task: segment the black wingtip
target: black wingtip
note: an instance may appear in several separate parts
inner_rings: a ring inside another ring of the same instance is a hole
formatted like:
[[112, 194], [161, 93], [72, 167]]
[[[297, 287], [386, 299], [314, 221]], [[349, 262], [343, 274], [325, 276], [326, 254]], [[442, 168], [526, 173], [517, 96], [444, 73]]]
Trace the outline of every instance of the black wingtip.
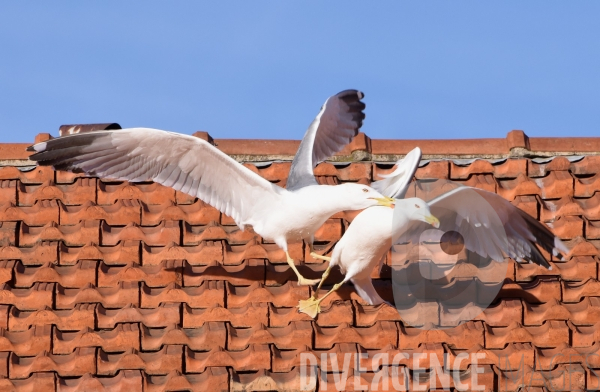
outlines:
[[35, 151], [35, 150], [33, 145], [29, 146], [26, 148], [26, 151], [33, 152], [31, 151]]
[[356, 97], [359, 100], [363, 99], [365, 95], [362, 91], [354, 89], [348, 89], [342, 91], [335, 95], [340, 98], [352, 97]]

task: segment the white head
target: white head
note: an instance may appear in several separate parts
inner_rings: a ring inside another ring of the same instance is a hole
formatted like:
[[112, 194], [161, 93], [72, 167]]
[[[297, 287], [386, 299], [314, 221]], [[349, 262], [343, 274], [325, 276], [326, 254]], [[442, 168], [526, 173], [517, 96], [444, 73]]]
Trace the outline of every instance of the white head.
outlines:
[[440, 224], [439, 220], [431, 214], [429, 206], [425, 201], [419, 198], [408, 198], [397, 202], [399, 208], [401, 207], [406, 214], [410, 220], [418, 221], [422, 221], [432, 225], [433, 227], [438, 228]]
[[340, 192], [340, 195], [344, 200], [343, 204], [346, 210], [358, 210], [378, 205], [393, 208], [396, 201], [396, 199], [384, 196], [374, 189], [369, 186], [355, 183], [346, 183], [332, 187], [336, 188], [336, 192]]

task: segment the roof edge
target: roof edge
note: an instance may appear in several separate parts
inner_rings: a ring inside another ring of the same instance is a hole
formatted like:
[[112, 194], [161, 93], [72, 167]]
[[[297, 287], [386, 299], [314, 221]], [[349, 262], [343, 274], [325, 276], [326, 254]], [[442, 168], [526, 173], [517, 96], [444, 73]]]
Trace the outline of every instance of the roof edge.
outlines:
[[[540, 157], [562, 155], [600, 155], [600, 137], [564, 137], [560, 138], [540, 137], [529, 137], [521, 130], [512, 130], [503, 138], [459, 139], [423, 139], [419, 140], [385, 139], [372, 139], [361, 132], [339, 153], [330, 160], [335, 161], [393, 161], [405, 155], [418, 145], [422, 149], [423, 159], [442, 158], [496, 158], [519, 157]], [[209, 133], [199, 131], [193, 135], [206, 140], [238, 161], [255, 161], [292, 160], [299, 145], [300, 140], [246, 139], [213, 139]], [[0, 143], [0, 161], [10, 161], [11, 166], [23, 160], [22, 164], [35, 164], [27, 158], [32, 154], [25, 150], [31, 143]], [[47, 133], [39, 133], [35, 139], [35, 143], [48, 140], [53, 137]]]

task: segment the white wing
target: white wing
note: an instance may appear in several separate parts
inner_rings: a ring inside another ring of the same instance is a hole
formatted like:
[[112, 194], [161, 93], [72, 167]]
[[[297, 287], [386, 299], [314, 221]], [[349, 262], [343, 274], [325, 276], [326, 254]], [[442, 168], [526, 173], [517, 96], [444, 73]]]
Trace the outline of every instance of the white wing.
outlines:
[[199, 198], [231, 217], [242, 228], [247, 224], [251, 224], [265, 212], [260, 207], [272, 205], [275, 199], [285, 190], [272, 184], [243, 166], [202, 139], [187, 135], [146, 128], [134, 128], [112, 131], [99, 131], [67, 136], [36, 144], [27, 149], [36, 152], [29, 158], [43, 165], [52, 165], [57, 170], [69, 170], [111, 179], [135, 181], [146, 181], [151, 180]]
[[[440, 220], [439, 230], [444, 232], [457, 231], [463, 236], [465, 247], [483, 257], [490, 257], [497, 261], [503, 261], [503, 253], [517, 260], [523, 259], [532, 261], [549, 268], [549, 264], [537, 248], [536, 244], [555, 256], [568, 253], [568, 249], [560, 239], [552, 234], [550, 230], [538, 221], [497, 194], [479, 189], [468, 187], [458, 187], [428, 202], [432, 214]], [[401, 237], [401, 241], [410, 240], [414, 241], [419, 239], [419, 234], [430, 228], [426, 223], [412, 221], [405, 233]]]
[[404, 158], [397, 161], [396, 164], [396, 169], [390, 174], [380, 176], [384, 180], [374, 181], [371, 186], [385, 196], [392, 197], [399, 199], [404, 198], [405, 194], [412, 179], [418, 167], [422, 154], [419, 147], [414, 147]]
[[298, 189], [310, 185], [316, 185], [317, 183], [314, 177], [313, 170], [316, 165], [331, 156], [340, 151], [357, 135], [365, 116], [363, 112], [365, 105], [361, 100], [364, 96], [362, 92], [355, 90], [345, 90], [327, 99], [319, 113], [310, 125], [303, 138], [293, 161], [288, 178], [286, 188], [290, 190]]

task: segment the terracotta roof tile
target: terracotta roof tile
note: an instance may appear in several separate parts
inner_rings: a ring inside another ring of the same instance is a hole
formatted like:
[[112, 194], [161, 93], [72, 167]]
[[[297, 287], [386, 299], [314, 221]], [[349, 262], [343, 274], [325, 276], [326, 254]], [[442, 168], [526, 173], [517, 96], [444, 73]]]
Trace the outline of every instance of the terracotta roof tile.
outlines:
[[11, 307], [8, 322], [8, 329], [12, 331], [21, 331], [26, 330], [33, 326], [38, 326], [53, 325], [62, 330], [81, 330], [87, 328], [94, 328], [95, 324], [94, 311], [97, 305], [93, 304], [80, 304], [69, 310], [53, 310], [50, 306], [43, 309], [32, 311], [20, 310], [16, 307]]
[[481, 321], [469, 321], [462, 324], [457, 327], [445, 329], [424, 329], [407, 327], [402, 324], [399, 327], [400, 334], [399, 339], [399, 349], [415, 349], [422, 343], [448, 343], [452, 348], [465, 349], [471, 347], [475, 344], [484, 345], [484, 327]]
[[194, 308], [198, 308], [205, 304], [216, 304], [224, 306], [224, 301], [225, 293], [223, 281], [206, 281], [201, 286], [193, 287], [183, 287], [173, 282], [162, 288], [155, 288], [149, 287], [143, 283], [140, 290], [141, 294], [141, 308], [157, 308], [161, 303], [176, 302], [183, 302]]
[[539, 219], [539, 212], [538, 214], [539, 204], [536, 196], [517, 196], [510, 202], [514, 205], [536, 219]]
[[13, 203], [9, 202], [0, 206], [0, 221], [22, 221], [26, 224], [32, 226], [42, 226], [47, 222], [51, 221], [55, 222], [59, 222], [59, 210], [57, 200], [42, 200], [37, 202], [32, 206], [17, 206]]
[[93, 285], [87, 285], [82, 288], [73, 289], [65, 288], [59, 285], [56, 286], [56, 293], [55, 297], [56, 303], [56, 309], [71, 309], [78, 304], [85, 303], [101, 303], [104, 307], [117, 308], [121, 308], [131, 304], [139, 306], [140, 301], [138, 284], [131, 282], [123, 282], [116, 286], [108, 288], [100, 288]]
[[140, 332], [138, 324], [134, 323], [127, 323], [123, 324], [118, 324], [114, 329], [97, 331], [92, 328], [88, 328], [73, 332], [64, 332], [58, 329], [54, 329], [53, 340], [53, 348], [52, 352], [55, 354], [67, 354], [72, 352], [75, 348], [82, 347], [101, 347], [106, 351], [121, 351], [127, 348], [134, 348], [139, 350], [140, 346]]
[[255, 283], [249, 286], [235, 286], [231, 284], [227, 283], [227, 307], [234, 308], [242, 307], [249, 303], [271, 303], [276, 306], [283, 307], [281, 306], [294, 307], [298, 304], [299, 300], [308, 298], [310, 289], [306, 286], [299, 286], [294, 282], [289, 282], [281, 286], [265, 286], [259, 283]]
[[223, 322], [208, 322], [198, 328], [181, 328], [174, 324], [168, 325], [163, 328], [148, 328], [142, 324], [142, 333], [141, 342], [142, 350], [147, 351], [154, 351], [158, 350], [165, 345], [184, 345], [195, 351], [210, 351], [226, 345], [228, 333]]
[[51, 200], [58, 200], [67, 205], [80, 205], [86, 202], [96, 202], [96, 185], [97, 179], [93, 178], [79, 178], [72, 184], [56, 184], [52, 181], [47, 181], [39, 185], [25, 185], [19, 182], [18, 193], [19, 206], [33, 206], [37, 201], [50, 199]]
[[[115, 226], [111, 226], [103, 222], [101, 225], [101, 245], [108, 246], [113, 246], [122, 241], [142, 241], [151, 246], [163, 246], [175, 241], [179, 241], [181, 235], [179, 223], [174, 221], [162, 221], [159, 225], [150, 227], [140, 226], [132, 222], [124, 227]], [[92, 237], [88, 237], [93, 241]]]
[[97, 188], [97, 203], [100, 205], [112, 205], [120, 199], [135, 199], [146, 204], [164, 204], [166, 202], [176, 203], [175, 192], [173, 189], [162, 186], [156, 183], [142, 183], [132, 184], [128, 182], [114, 183], [99, 181]]
[[96, 242], [100, 241], [100, 235], [99, 230], [100, 222], [96, 220], [87, 220], [71, 226], [63, 226], [53, 222], [49, 222], [43, 226], [29, 226], [24, 223], [20, 226], [19, 235], [20, 245], [28, 247], [34, 246], [36, 242], [43, 241], [62, 241], [68, 246], [82, 246], [91, 241]]
[[600, 191], [600, 178], [599, 173], [595, 173], [594, 175], [590, 177], [576, 178], [574, 184], [574, 196], [579, 197], [588, 198], [594, 196], [595, 192]]
[[[572, 347], [589, 347], [591, 346], [600, 340], [600, 323], [596, 323], [592, 325], [575, 325], [569, 321], [570, 326], [572, 331], [572, 341], [571, 343]], [[586, 324], [590, 324], [592, 322], [586, 320]]]
[[[287, 265], [285, 253], [274, 244], [268, 243], [261, 243], [256, 238], [252, 238], [247, 242], [243, 244], [232, 244], [225, 241], [224, 248], [224, 252], [223, 265], [240, 265], [244, 260], [253, 259], [267, 259], [274, 263], [279, 263]], [[291, 257], [296, 261], [308, 260], [303, 257], [303, 248], [302, 243], [293, 243], [288, 245], [288, 251]]]
[[600, 287], [600, 282], [594, 278], [586, 280], [585, 282], [562, 282], [562, 291], [563, 295], [562, 300], [564, 302], [579, 302], [585, 297], [592, 296], [596, 295], [599, 291]]
[[41, 265], [47, 262], [57, 262], [58, 258], [58, 242], [44, 241], [37, 243], [32, 248], [22, 248], [9, 245], [4, 245], [0, 246], [0, 258], [6, 260], [20, 260], [25, 265]]
[[212, 306], [208, 308], [193, 308], [184, 302], [183, 307], [183, 319], [182, 324], [184, 328], [200, 328], [207, 322], [230, 322], [232, 326], [239, 327], [250, 327], [258, 323], [268, 324], [268, 315], [269, 311], [266, 303], [249, 303], [244, 306], [236, 308], [226, 308], [221, 305], [206, 303]]
[[10, 354], [9, 363], [9, 374], [10, 378], [27, 378], [31, 373], [42, 372], [55, 372], [61, 377], [81, 376], [87, 373], [96, 373], [95, 348], [76, 348], [74, 351], [66, 355], [56, 355], [45, 351], [39, 352], [36, 356], [25, 357], [17, 356], [14, 352]]
[[8, 305], [0, 305], [0, 328], [8, 329], [9, 311], [12, 308]]
[[30, 287], [36, 282], [52, 282], [57, 283], [64, 287], [71, 288], [81, 288], [87, 285], [96, 283], [96, 270], [97, 262], [90, 260], [83, 260], [74, 265], [62, 266], [46, 262], [40, 266], [25, 266], [18, 261], [14, 270], [15, 287], [25, 288]]
[[375, 305], [377, 306], [363, 304], [357, 301], [355, 303], [355, 308], [356, 326], [361, 327], [366, 327], [374, 325], [377, 321], [401, 321], [402, 318], [396, 309], [393, 308], [386, 304]]
[[600, 156], [596, 155], [586, 155], [579, 159], [572, 161], [570, 165], [570, 170], [574, 175], [579, 176], [591, 175], [597, 173], [598, 164], [600, 164]]
[[27, 330], [21, 331], [9, 331], [3, 328], [0, 328], [0, 351], [11, 351], [20, 356], [33, 356], [42, 351], [50, 351], [51, 343], [51, 325], [45, 325], [43, 326], [34, 326]]
[[43, 391], [48, 391], [55, 390], [56, 386], [56, 378], [54, 372], [41, 372], [37, 373], [34, 373], [29, 377], [22, 379], [16, 379], [0, 378], [0, 390], [8, 391], [12, 391], [14, 390], [26, 392]]
[[173, 241], [165, 246], [149, 246], [143, 243], [141, 259], [134, 259], [137, 261], [141, 261], [144, 266], [157, 265], [166, 260], [185, 260], [192, 265], [218, 265], [223, 262], [224, 256], [224, 248], [223, 241], [220, 240], [216, 241], [204, 241], [198, 245], [181, 247]]
[[575, 363], [585, 364], [588, 367], [597, 369], [600, 362], [598, 359], [599, 346], [596, 341], [594, 344], [588, 347], [572, 347], [566, 344], [562, 344], [555, 348], [536, 348], [536, 370], [541, 370], [546, 371], [553, 370], [556, 365]]
[[[481, 307], [475, 304], [471, 304], [460, 309], [455, 309], [447, 307], [441, 307], [441, 326], [457, 326], [459, 321], [463, 322], [470, 319], [483, 321], [486, 324], [492, 326], [507, 326], [516, 320], [523, 320], [523, 307], [520, 299], [503, 299], [481, 311]], [[477, 316], [473, 317], [474, 313]]]
[[0, 352], [0, 376], [0, 380], [9, 376], [8, 370], [9, 366], [8, 364], [9, 358], [11, 354], [10, 352]]
[[187, 348], [185, 350], [185, 366], [188, 371], [194, 373], [202, 373], [209, 367], [230, 367], [237, 371], [253, 371], [270, 368], [270, 351], [268, 345], [255, 344], [250, 346], [244, 350], [238, 351], [227, 351], [221, 348], [205, 352], [197, 352]]
[[291, 349], [301, 346], [307, 346], [312, 344], [313, 336], [313, 329], [310, 321], [291, 321], [288, 325], [281, 327], [269, 327], [262, 324], [257, 324], [249, 328], [236, 328], [227, 324], [227, 349], [235, 351], [243, 350], [250, 345], [257, 344], [273, 344], [280, 349]]
[[560, 280], [552, 276], [539, 276], [531, 282], [521, 283], [506, 281], [505, 282], [497, 297], [508, 298], [520, 298], [529, 303], [544, 303], [553, 300], [561, 300], [561, 284]]
[[579, 202], [579, 199], [574, 199], [569, 196], [567, 196], [560, 199], [550, 200], [542, 200], [541, 207], [542, 205], [540, 220], [544, 222], [554, 221], [556, 218], [567, 216], [582, 216], [586, 214], [587, 209], [582, 208]]
[[[60, 203], [60, 225], [75, 225], [80, 222], [86, 220], [101, 220], [105, 221], [107, 225], [114, 226], [125, 226], [130, 223], [141, 224], [141, 204], [136, 200], [119, 199], [113, 205], [99, 206], [89, 201], [81, 205], [73, 205], [71, 206]], [[59, 221], [57, 218], [55, 221]]]
[[[522, 131], [513, 131], [504, 139], [448, 141], [374, 141], [362, 134], [332, 161], [315, 168], [319, 183], [368, 182], [392, 170], [394, 161], [419, 144], [425, 158], [415, 177], [434, 180], [407, 194], [431, 197], [441, 192], [439, 178], [497, 192], [533, 217], [547, 223], [571, 250], [565, 261], [551, 257], [552, 270], [507, 259], [508, 264], [491, 265], [474, 286], [463, 279], [472, 275], [468, 266], [460, 264], [448, 290], [473, 303], [457, 308], [453, 304], [417, 303], [413, 295], [397, 296], [401, 313], [389, 305], [367, 306], [348, 283], [326, 299], [316, 320], [296, 310], [297, 301], [313, 294], [310, 288], [298, 285], [282, 251], [274, 244], [265, 242], [251, 230], [239, 231], [232, 219], [190, 196], [153, 183], [107, 182], [88, 176], [29, 166], [0, 168], [0, 385], [0, 390], [213, 390], [297, 390], [300, 384], [300, 353], [338, 354], [335, 370], [327, 367], [327, 388], [336, 391], [345, 352], [365, 354], [361, 362], [368, 370], [360, 373], [352, 362], [346, 389], [373, 382], [381, 387], [393, 378], [369, 368], [371, 358], [378, 354], [433, 354], [416, 362], [429, 371], [417, 373], [412, 358], [401, 361], [399, 371], [407, 371], [409, 382], [427, 385], [435, 373], [438, 388], [443, 377], [430, 367], [452, 368], [459, 354], [480, 354], [478, 381], [487, 390], [549, 391], [570, 383], [566, 390], [591, 389], [600, 382], [597, 375], [600, 310], [597, 263], [600, 256], [600, 191], [598, 172], [600, 139], [574, 139], [528, 138]], [[244, 141], [216, 139], [217, 147], [243, 161], [247, 167], [272, 182], [284, 187], [298, 141]], [[317, 234], [316, 252], [328, 255], [358, 212], [346, 212], [333, 215]], [[317, 279], [328, 264], [310, 257], [307, 244], [291, 242], [289, 251], [303, 274]], [[394, 302], [391, 279], [394, 256], [388, 253], [382, 271], [371, 272], [377, 292], [387, 301]], [[0, 159], [26, 159], [25, 145], [0, 145]], [[495, 279], [500, 265], [506, 280], [496, 297], [483, 296], [481, 289]], [[470, 388], [474, 362], [469, 359], [458, 363], [463, 390]], [[343, 279], [335, 269], [325, 284], [330, 285]], [[481, 313], [476, 301], [494, 301]], [[423, 283], [410, 290], [427, 290]], [[443, 329], [418, 329], [434, 325]], [[455, 380], [444, 380], [455, 389]], [[196, 135], [212, 141], [207, 133]], [[437, 250], [426, 248], [434, 258]], [[39, 135], [39, 142], [51, 136]], [[323, 387], [321, 379], [313, 389]]]
[[229, 391], [229, 375], [226, 368], [220, 367], [207, 368], [205, 372], [197, 374], [191, 373], [183, 375], [180, 371], [174, 370], [170, 372], [165, 376], [151, 375], [144, 377], [144, 391], [153, 392], [157, 392], [177, 390], [188, 390], [196, 392], [209, 391]]
[[509, 201], [513, 201], [518, 196], [522, 196], [541, 195], [542, 192], [538, 184], [532, 179], [521, 173], [514, 179], [498, 180], [497, 193]]
[[22, 183], [27, 184], [40, 184], [45, 182], [54, 180], [54, 170], [50, 167], [45, 166], [43, 167], [37, 166], [30, 170], [21, 170], [13, 166], [5, 166], [0, 168], [0, 180], [18, 180]]
[[477, 364], [493, 365], [496, 368], [502, 370], [510, 370], [516, 364], [521, 364], [534, 367], [535, 358], [535, 350], [531, 343], [516, 343], [510, 342], [504, 348], [498, 349], [487, 349], [477, 345], [465, 350], [459, 350], [448, 348], [446, 350], [448, 357], [448, 368], [466, 370], [473, 364], [473, 357], [462, 358], [458, 355], [465, 354], [478, 354], [481, 356], [477, 360]]
[[581, 210], [580, 214], [590, 220], [600, 220], [600, 193], [595, 193], [592, 197], [588, 198], [583, 198], [575, 199], [575, 202], [580, 205]]
[[169, 325], [178, 323], [181, 319], [181, 305], [176, 303], [167, 303], [155, 308], [147, 309], [135, 307], [130, 304], [121, 308], [113, 309], [107, 309], [99, 303], [95, 310], [97, 327], [103, 329], [112, 329], [119, 323], [140, 323], [144, 326], [152, 328], [165, 327]]
[[377, 321], [373, 326], [367, 327], [353, 327], [347, 324], [343, 323], [335, 327], [325, 327], [315, 326], [315, 338], [314, 347], [318, 349], [326, 349], [332, 347], [334, 343], [356, 343], [367, 348], [379, 348], [384, 347], [389, 344], [398, 345], [398, 335], [396, 323], [388, 321]]
[[450, 175], [450, 169], [448, 161], [431, 161], [418, 168], [415, 174], [415, 178], [420, 179], [429, 179], [433, 178], [444, 179], [448, 179]]
[[507, 327], [496, 327], [486, 326], [485, 337], [486, 348], [503, 348], [508, 342], [531, 343], [539, 347], [555, 347], [562, 343], [568, 344], [570, 335], [568, 327], [564, 321], [553, 320], [551, 321], [545, 321], [541, 326], [524, 326], [517, 322], [513, 322]]
[[255, 259], [249, 258], [237, 265], [226, 265], [214, 263], [211, 265], [205, 265], [193, 266], [186, 262], [183, 275], [183, 286], [199, 286], [205, 281], [225, 279], [234, 285], [238, 286], [245, 285], [249, 285], [255, 282], [263, 282], [265, 275], [265, 263], [264, 259], [260, 258]]
[[0, 283], [5, 283], [10, 282], [13, 278], [13, 270], [15, 265], [15, 261], [13, 260], [4, 260], [0, 261]]
[[185, 222], [183, 232], [183, 245], [188, 246], [197, 245], [204, 241], [211, 240], [225, 240], [230, 244], [245, 244], [254, 239], [257, 235], [248, 230], [244, 231], [240, 230], [237, 226], [224, 226], [220, 225], [216, 222], [212, 222], [204, 226], [193, 226]]
[[114, 376], [122, 369], [137, 369], [142, 370], [149, 375], [163, 375], [175, 370], [182, 371], [183, 349], [182, 345], [165, 345], [160, 350], [153, 352], [141, 352], [133, 348], [127, 348], [121, 353], [115, 353], [105, 352], [102, 348], [98, 350], [97, 357], [97, 374], [102, 375]]
[[[105, 264], [112, 265], [116, 264], [139, 263], [140, 241], [123, 241], [113, 246], [102, 246], [90, 241], [81, 247], [70, 247], [61, 242], [58, 251], [58, 257], [61, 265], [73, 265], [82, 260], [102, 260]], [[54, 243], [49, 244], [54, 246]]]
[[155, 226], [159, 224], [163, 221], [184, 221], [191, 225], [207, 225], [212, 222], [219, 222], [221, 214], [215, 209], [211, 208], [205, 203], [200, 200], [198, 200], [193, 203], [188, 205], [182, 204], [175, 204], [172, 201], [162, 205], [143, 204], [141, 212], [141, 223], [145, 226]]
[[571, 166], [571, 162], [564, 156], [553, 157], [553, 158], [549, 160], [545, 160], [539, 163], [532, 160], [527, 160], [527, 169], [529, 177], [545, 177], [549, 172], [558, 171], [566, 171], [570, 170]]
[[4, 203], [8, 203], [17, 204], [17, 188], [18, 180], [0, 180], [0, 199]]
[[46, 307], [52, 307], [54, 303], [53, 299], [54, 283], [44, 283], [36, 282], [31, 288], [21, 289], [12, 287], [6, 283], [0, 285], [0, 296], [3, 304], [9, 304], [23, 310], [36, 310], [43, 309]]
[[530, 281], [541, 275], [552, 276], [560, 276], [563, 281], [578, 281], [587, 280], [590, 276], [594, 276], [597, 268], [597, 263], [595, 259], [589, 256], [575, 256], [565, 262], [549, 262], [552, 267], [552, 271], [533, 263], [516, 263], [516, 281], [521, 282]]
[[295, 369], [286, 373], [276, 373], [266, 370], [260, 370], [254, 373], [242, 373], [232, 371], [230, 391], [234, 392], [257, 391], [270, 391], [274, 390], [281, 391], [297, 391], [302, 390], [310, 391], [303, 383], [299, 369]]
[[72, 392], [84, 390], [87, 391], [114, 391], [133, 392], [142, 391], [142, 376], [140, 370], [121, 370], [115, 377], [98, 377], [94, 376], [89, 372], [77, 378], [71, 377], [58, 377], [57, 385], [59, 391]]
[[183, 262], [180, 260], [163, 260], [159, 265], [140, 266], [139, 264], [129, 263], [124, 266], [113, 266], [101, 263], [98, 268], [98, 287], [113, 287], [117, 285], [121, 282], [139, 282], [143, 281], [148, 287], [164, 287], [173, 282], [182, 285]]
[[569, 364], [567, 365], [559, 365], [554, 369], [547, 372], [533, 370], [531, 367], [527, 366], [523, 369], [511, 371], [498, 371], [498, 383], [500, 391], [512, 391], [517, 390], [522, 384], [532, 387], [542, 388], [546, 387], [550, 390], [556, 390], [560, 388], [567, 388], [564, 390], [574, 391], [585, 390], [586, 380], [586, 373], [584, 368], [578, 364]]

